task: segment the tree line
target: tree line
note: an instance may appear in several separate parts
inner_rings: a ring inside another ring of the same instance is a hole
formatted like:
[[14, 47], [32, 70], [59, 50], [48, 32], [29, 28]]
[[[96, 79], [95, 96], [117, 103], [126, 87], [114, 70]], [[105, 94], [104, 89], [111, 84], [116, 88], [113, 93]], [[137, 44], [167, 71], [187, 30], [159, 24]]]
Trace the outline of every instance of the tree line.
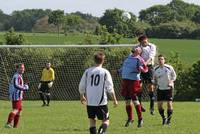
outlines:
[[141, 34], [146, 34], [150, 37], [159, 38], [189, 38], [200, 39], [200, 6], [192, 4], [187, 3], [181, 0], [173, 0], [166, 5], [156, 5], [140, 11], [138, 17], [131, 12], [131, 20], [127, 21], [126, 22], [122, 20], [121, 16], [124, 11], [120, 9], [109, 9], [104, 12], [103, 16], [99, 17], [95, 17], [90, 14], [85, 14], [80, 12], [70, 13], [66, 13], [62, 10], [55, 10], [45, 9], [47, 10], [39, 9], [27, 9], [20, 11], [15, 11], [10, 15], [5, 14], [0, 9], [0, 31], [6, 31], [12, 27], [17, 31], [32, 32], [53, 32], [62, 33], [66, 35], [71, 32], [76, 32], [93, 34], [100, 35], [105, 31], [111, 34], [118, 34], [124, 37], [133, 37], [137, 36]]

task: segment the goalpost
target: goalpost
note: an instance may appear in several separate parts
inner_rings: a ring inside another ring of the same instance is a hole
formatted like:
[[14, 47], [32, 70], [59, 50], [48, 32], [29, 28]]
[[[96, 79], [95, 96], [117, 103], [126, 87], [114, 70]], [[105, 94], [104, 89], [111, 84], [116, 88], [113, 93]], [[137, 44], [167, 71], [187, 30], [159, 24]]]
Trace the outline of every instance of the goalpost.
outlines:
[[[37, 88], [40, 81], [42, 69], [45, 67], [45, 63], [48, 61], [52, 63], [52, 66], [55, 72], [55, 81], [53, 86], [50, 91], [52, 100], [78, 100], [79, 98], [78, 86], [82, 75], [86, 68], [90, 67], [93, 63], [93, 54], [97, 51], [102, 51], [106, 54], [105, 62], [103, 66], [110, 71], [113, 79], [115, 91], [118, 99], [122, 99], [120, 92], [120, 85], [121, 79], [119, 75], [117, 75], [116, 70], [120, 68], [124, 59], [130, 54], [133, 45], [121, 44], [123, 45], [0, 45], [0, 99], [7, 100], [8, 98], [8, 84], [15, 70], [14, 63], [24, 63], [25, 65], [24, 81], [29, 83], [30, 89], [24, 96], [26, 100], [35, 100], [39, 99], [38, 89]], [[145, 88], [143, 95], [143, 99], [148, 99], [148, 94]]]

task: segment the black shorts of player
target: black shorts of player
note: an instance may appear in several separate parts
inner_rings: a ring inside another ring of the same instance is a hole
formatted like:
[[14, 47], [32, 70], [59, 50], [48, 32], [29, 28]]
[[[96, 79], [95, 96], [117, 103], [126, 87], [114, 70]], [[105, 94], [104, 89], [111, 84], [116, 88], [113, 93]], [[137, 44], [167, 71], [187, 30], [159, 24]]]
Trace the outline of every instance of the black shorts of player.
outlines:
[[95, 119], [97, 117], [98, 120], [105, 120], [109, 119], [109, 113], [107, 105], [102, 105], [104, 106], [87, 106], [87, 110], [88, 118]]
[[173, 101], [172, 89], [163, 90], [159, 90], [158, 88], [157, 93], [157, 101]]
[[49, 89], [48, 85], [49, 81], [45, 82], [41, 82], [41, 88], [39, 89], [39, 93], [41, 91], [43, 93], [50, 93], [49, 90]]
[[153, 66], [152, 65], [148, 65], [148, 72], [144, 73], [141, 73], [141, 77], [142, 81], [143, 81], [147, 83], [152, 83], [152, 81], [151, 81], [153, 77]]

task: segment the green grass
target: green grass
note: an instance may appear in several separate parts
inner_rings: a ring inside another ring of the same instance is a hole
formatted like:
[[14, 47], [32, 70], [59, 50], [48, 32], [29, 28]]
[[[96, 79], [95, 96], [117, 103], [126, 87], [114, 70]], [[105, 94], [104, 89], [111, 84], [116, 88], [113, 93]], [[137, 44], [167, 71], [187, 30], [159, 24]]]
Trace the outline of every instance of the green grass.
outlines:
[[[58, 101], [52, 102], [50, 107], [41, 107], [41, 102], [37, 101], [24, 101], [23, 109], [23, 113], [21, 117], [20, 124], [19, 128], [13, 129], [4, 128], [4, 125], [11, 107], [10, 102], [6, 101], [0, 101], [1, 106], [0, 111], [0, 133], [5, 134], [51, 134], [85, 134], [89, 133], [88, 128], [88, 121], [86, 112], [86, 108], [77, 101], [64, 101], [62, 102]], [[156, 110], [155, 116], [151, 116], [148, 112], [143, 113], [144, 123], [143, 127], [138, 129], [137, 126], [137, 118], [134, 112], [135, 122], [129, 127], [125, 129], [124, 124], [126, 119], [126, 115], [124, 107], [124, 102], [119, 102], [119, 106], [117, 108], [113, 108], [111, 104], [109, 105], [110, 113], [110, 126], [108, 129], [107, 134], [169, 134], [199, 134], [200, 130], [199, 126], [200, 116], [200, 103], [190, 102], [174, 102], [174, 114], [172, 120], [172, 124], [169, 126], [161, 126], [161, 118]], [[148, 103], [144, 103], [145, 107], [148, 108]], [[100, 123], [98, 120], [98, 126]]]
[[171, 52], [178, 52], [180, 55], [180, 57], [184, 64], [186, 64], [186, 66], [191, 66], [195, 61], [200, 60], [200, 52], [199, 54], [200, 47], [200, 40], [195, 40], [177, 39], [151, 39], [152, 42], [156, 44], [157, 48], [159, 53], [166, 55], [168, 58], [171, 54]]

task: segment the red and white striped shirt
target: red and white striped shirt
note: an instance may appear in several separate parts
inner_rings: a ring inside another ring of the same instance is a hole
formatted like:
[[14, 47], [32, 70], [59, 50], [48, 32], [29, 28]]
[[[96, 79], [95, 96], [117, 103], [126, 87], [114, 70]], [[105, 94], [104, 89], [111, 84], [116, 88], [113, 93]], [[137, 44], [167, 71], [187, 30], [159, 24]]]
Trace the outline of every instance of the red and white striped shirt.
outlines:
[[22, 74], [19, 74], [18, 72], [16, 73], [15, 73], [12, 79], [10, 84], [9, 85], [9, 96], [10, 100], [14, 101], [18, 100], [22, 100], [23, 98], [23, 91], [27, 89], [26, 88], [24, 85], [23, 78], [22, 79]]

